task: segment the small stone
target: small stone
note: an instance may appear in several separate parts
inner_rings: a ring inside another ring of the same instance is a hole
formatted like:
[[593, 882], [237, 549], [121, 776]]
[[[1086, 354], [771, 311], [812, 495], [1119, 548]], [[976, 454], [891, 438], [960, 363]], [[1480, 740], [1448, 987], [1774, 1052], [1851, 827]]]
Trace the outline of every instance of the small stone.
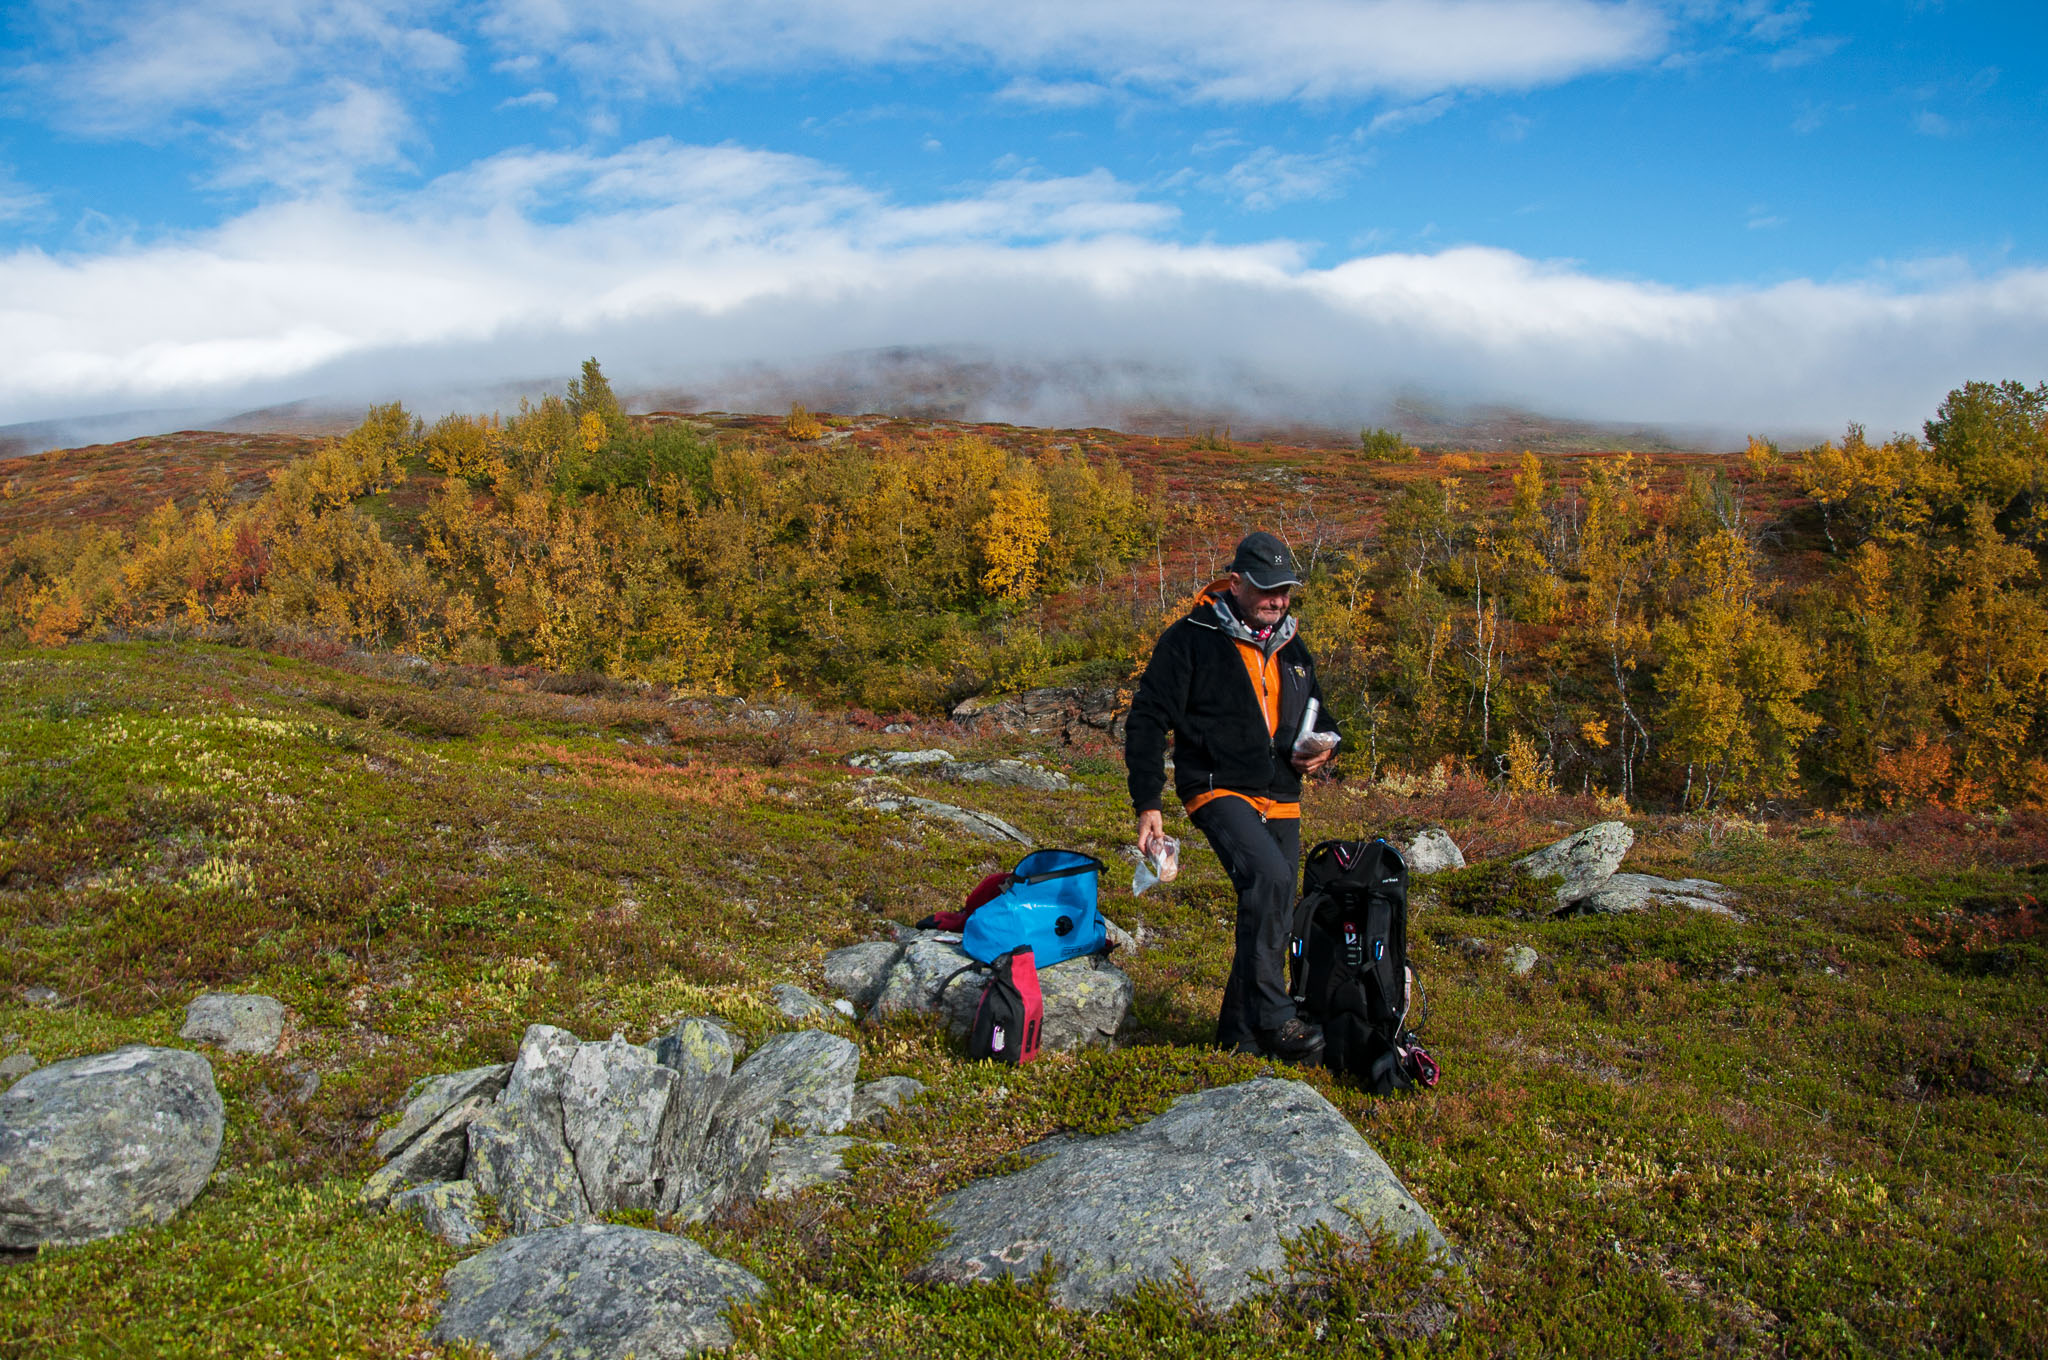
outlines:
[[24, 1050], [12, 1054], [4, 1059], [0, 1059], [0, 1081], [12, 1081], [34, 1070], [39, 1065], [33, 1054]]
[[1476, 959], [1485, 957], [1492, 952], [1492, 947], [1489, 941], [1476, 937], [1466, 937], [1460, 941], [1459, 946], [1460, 952], [1469, 958]]
[[927, 1089], [924, 1083], [907, 1076], [890, 1076], [863, 1083], [856, 1088], [852, 1109], [851, 1124], [862, 1125], [876, 1123], [899, 1111], [904, 1105]]
[[214, 1045], [226, 1053], [259, 1054], [274, 1052], [282, 1036], [285, 1018], [284, 1006], [273, 998], [257, 994], [205, 993], [188, 1004], [186, 1021], [179, 1037]]
[[801, 1137], [775, 1140], [770, 1147], [767, 1168], [760, 1197], [765, 1200], [784, 1199], [819, 1184], [846, 1179], [851, 1173], [842, 1165], [845, 1153], [861, 1141], [845, 1135], [808, 1135]]
[[393, 1212], [414, 1214], [426, 1229], [449, 1246], [463, 1249], [480, 1240], [486, 1232], [474, 1183], [467, 1180], [433, 1182], [405, 1191], [393, 1198], [390, 1207]]
[[888, 734], [903, 734], [912, 731], [910, 725], [902, 723], [889, 723], [884, 726], [883, 731]]
[[1462, 852], [1446, 831], [1440, 827], [1431, 827], [1417, 834], [1402, 853], [1412, 878], [1466, 867], [1466, 861]]
[[41, 1009], [54, 1009], [62, 1004], [62, 996], [53, 989], [42, 986], [31, 986], [23, 989], [22, 996], [25, 1005]]
[[223, 1105], [207, 1058], [191, 1051], [131, 1045], [106, 1053], [54, 1063], [26, 1074], [0, 1095], [0, 1248], [21, 1250], [107, 1238], [135, 1226], [167, 1222], [201, 1193], [218, 1161], [224, 1133]]
[[832, 1004], [832, 1010], [847, 1020], [857, 1020], [859, 1012], [852, 1002], [844, 998], [838, 998]]
[[1531, 947], [1524, 945], [1516, 945], [1507, 950], [1502, 959], [1503, 966], [1514, 976], [1526, 976], [1533, 971], [1539, 960], [1537, 952]]
[[799, 1021], [826, 1020], [830, 1018], [830, 1010], [818, 999], [800, 987], [785, 983], [774, 986], [773, 995], [776, 1009], [788, 1018]]
[[431, 1339], [443, 1346], [461, 1342], [525, 1360], [576, 1360], [631, 1356], [649, 1360], [685, 1356], [730, 1345], [734, 1338], [722, 1315], [733, 1303], [752, 1300], [764, 1292], [763, 1281], [685, 1237], [624, 1226], [592, 1223], [546, 1229], [503, 1241], [458, 1264], [443, 1277], [447, 1298]]

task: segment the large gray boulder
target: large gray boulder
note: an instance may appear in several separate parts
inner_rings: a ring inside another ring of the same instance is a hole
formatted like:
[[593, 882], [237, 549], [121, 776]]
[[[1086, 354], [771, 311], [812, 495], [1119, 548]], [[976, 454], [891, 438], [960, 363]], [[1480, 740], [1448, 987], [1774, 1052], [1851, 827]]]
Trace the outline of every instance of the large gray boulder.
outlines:
[[659, 1208], [667, 1178], [681, 1163], [682, 1132], [675, 1118], [675, 1097], [681, 1078], [676, 1070], [658, 1061], [651, 1051], [616, 1036], [608, 1042], [582, 1042], [571, 1055], [561, 1091], [563, 1134], [593, 1216], [621, 1210]]
[[[1038, 971], [1043, 1014], [1040, 1044], [1041, 1053], [1066, 1052], [1088, 1047], [1103, 1047], [1112, 1044], [1134, 997], [1133, 980], [1101, 956], [1084, 956]], [[969, 974], [973, 987], [949, 987], [943, 996], [949, 1030], [955, 1039], [965, 1039], [971, 1027], [984, 978]]]
[[443, 1345], [465, 1342], [522, 1360], [603, 1360], [631, 1356], [638, 1360], [667, 1360], [729, 1345], [734, 1340], [723, 1314], [732, 1303], [756, 1299], [765, 1289], [760, 1279], [684, 1237], [622, 1226], [587, 1224], [545, 1230], [506, 1240], [458, 1264], [445, 1275], [447, 1298], [431, 1339]]
[[136, 1045], [56, 1063], [27, 1074], [0, 1096], [0, 1248], [20, 1250], [106, 1238], [134, 1226], [167, 1222], [201, 1193], [218, 1160], [224, 1133], [223, 1107], [209, 1062], [198, 1053]]
[[1419, 832], [1402, 851], [1411, 878], [1465, 868], [1466, 862], [1464, 855], [1445, 829], [1439, 827], [1432, 827]]
[[409, 1088], [399, 1122], [376, 1139], [375, 1148], [377, 1156], [388, 1159], [404, 1149], [453, 1107], [475, 1096], [493, 1098], [502, 1090], [511, 1071], [511, 1063], [499, 1063], [420, 1079]]
[[1558, 908], [1568, 908], [1597, 890], [1614, 875], [1633, 841], [1633, 831], [1623, 822], [1611, 821], [1596, 824], [1517, 860], [1516, 864], [1534, 878], [1557, 876], [1561, 881], [1555, 893]]
[[265, 1054], [275, 1051], [282, 1037], [286, 1011], [280, 1002], [268, 996], [255, 994], [207, 993], [188, 1003], [186, 1020], [179, 1037], [216, 1046], [226, 1053]]
[[903, 945], [892, 941], [872, 941], [837, 949], [826, 954], [823, 961], [823, 970], [828, 987], [864, 1010], [873, 1006], [889, 973], [903, 953]]
[[1049, 1260], [1056, 1268], [1052, 1297], [1060, 1306], [1096, 1310], [1128, 1295], [1146, 1280], [1170, 1284], [1184, 1268], [1212, 1306], [1227, 1307], [1258, 1290], [1255, 1272], [1285, 1279], [1284, 1241], [1321, 1222], [1348, 1236], [1375, 1222], [1401, 1240], [1420, 1235], [1435, 1251], [1448, 1252], [1441, 1232], [1380, 1157], [1325, 1098], [1305, 1083], [1265, 1077], [1188, 1096], [1148, 1123], [1102, 1138], [1069, 1140], [1025, 1171], [975, 1182], [939, 1201], [931, 1216], [951, 1233], [923, 1271], [928, 1278], [960, 1282], [1029, 1277]]
[[908, 941], [883, 982], [867, 1015], [868, 1024], [879, 1024], [901, 1016], [949, 1011], [948, 998], [956, 995], [978, 995], [983, 979], [962, 970], [973, 961], [960, 947], [958, 934], [924, 932]]
[[684, 1199], [696, 1193], [700, 1180], [699, 1165], [703, 1158], [712, 1117], [729, 1083], [740, 1046], [729, 1030], [706, 1018], [685, 1019], [653, 1046], [663, 1064], [675, 1070], [681, 1078], [674, 1094], [673, 1166], [664, 1183], [659, 1211], [670, 1214]]
[[571, 1061], [580, 1043], [572, 1033], [550, 1026], [534, 1025], [526, 1031], [505, 1088], [493, 1106], [468, 1123], [468, 1176], [482, 1193], [497, 1199], [500, 1212], [517, 1233], [530, 1233], [546, 1227], [579, 1222], [594, 1216], [565, 1133], [563, 1093]]
[[807, 1030], [777, 1036], [765, 1043], [734, 1073], [713, 1115], [696, 1162], [693, 1182], [671, 1208], [686, 1221], [697, 1221], [728, 1205], [746, 1203], [759, 1195], [767, 1173], [770, 1145], [777, 1123], [810, 1133], [838, 1133], [850, 1122], [860, 1054], [857, 1046], [844, 1038], [821, 1031]]
[[1673, 880], [1647, 874], [1615, 873], [1572, 904], [1573, 912], [1592, 914], [1614, 914], [1646, 910], [1655, 905], [1666, 904], [1741, 920], [1730, 903], [1733, 895], [1724, 885], [1708, 880], [1692, 878]]

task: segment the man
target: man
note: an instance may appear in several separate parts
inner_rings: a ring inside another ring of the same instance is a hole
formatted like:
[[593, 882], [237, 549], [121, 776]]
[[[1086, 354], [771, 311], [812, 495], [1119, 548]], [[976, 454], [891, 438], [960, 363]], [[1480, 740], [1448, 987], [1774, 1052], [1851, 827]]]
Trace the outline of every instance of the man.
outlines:
[[1288, 990], [1287, 961], [1300, 853], [1300, 780], [1328, 763], [1331, 750], [1297, 760], [1292, 752], [1310, 700], [1318, 703], [1317, 731], [1337, 731], [1323, 709], [1312, 660], [1289, 613], [1292, 589], [1302, 583], [1290, 552], [1274, 535], [1256, 531], [1239, 542], [1228, 579], [1208, 586], [1192, 611], [1161, 634], [1147, 666], [1127, 721], [1126, 764], [1142, 853], [1164, 838], [1161, 805], [1168, 734], [1173, 735], [1176, 790], [1195, 825], [1207, 837], [1238, 893], [1234, 956], [1218, 1022], [1218, 1044], [1238, 1051], [1263, 1053], [1297, 1063], [1314, 1062], [1323, 1044], [1320, 1028], [1298, 1015]]

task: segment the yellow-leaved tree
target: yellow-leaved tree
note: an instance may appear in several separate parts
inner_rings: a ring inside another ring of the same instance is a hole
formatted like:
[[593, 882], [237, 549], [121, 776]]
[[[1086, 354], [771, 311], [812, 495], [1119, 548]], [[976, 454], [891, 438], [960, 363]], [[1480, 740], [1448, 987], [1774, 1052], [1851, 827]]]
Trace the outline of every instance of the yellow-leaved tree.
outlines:
[[991, 493], [989, 513], [981, 528], [981, 542], [986, 569], [981, 577], [982, 590], [997, 599], [1024, 600], [1035, 594], [1040, 582], [1039, 556], [1050, 536], [1050, 509], [1031, 464], [1021, 464], [1008, 480]]

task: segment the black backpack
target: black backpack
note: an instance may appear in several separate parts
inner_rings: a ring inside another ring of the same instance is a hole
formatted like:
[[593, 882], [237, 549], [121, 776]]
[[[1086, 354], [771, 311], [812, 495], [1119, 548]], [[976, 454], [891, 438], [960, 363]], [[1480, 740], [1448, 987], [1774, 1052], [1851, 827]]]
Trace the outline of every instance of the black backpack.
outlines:
[[1437, 1066], [1418, 1045], [1410, 1021], [1410, 969], [1407, 946], [1407, 867], [1398, 850], [1383, 839], [1368, 841], [1325, 841], [1312, 848], [1304, 867], [1304, 892], [1296, 906], [1291, 958], [1292, 996], [1303, 1014], [1323, 1027], [1325, 1039], [1322, 1063], [1333, 1071], [1355, 1077], [1368, 1092], [1383, 1094], [1437, 1084]]

